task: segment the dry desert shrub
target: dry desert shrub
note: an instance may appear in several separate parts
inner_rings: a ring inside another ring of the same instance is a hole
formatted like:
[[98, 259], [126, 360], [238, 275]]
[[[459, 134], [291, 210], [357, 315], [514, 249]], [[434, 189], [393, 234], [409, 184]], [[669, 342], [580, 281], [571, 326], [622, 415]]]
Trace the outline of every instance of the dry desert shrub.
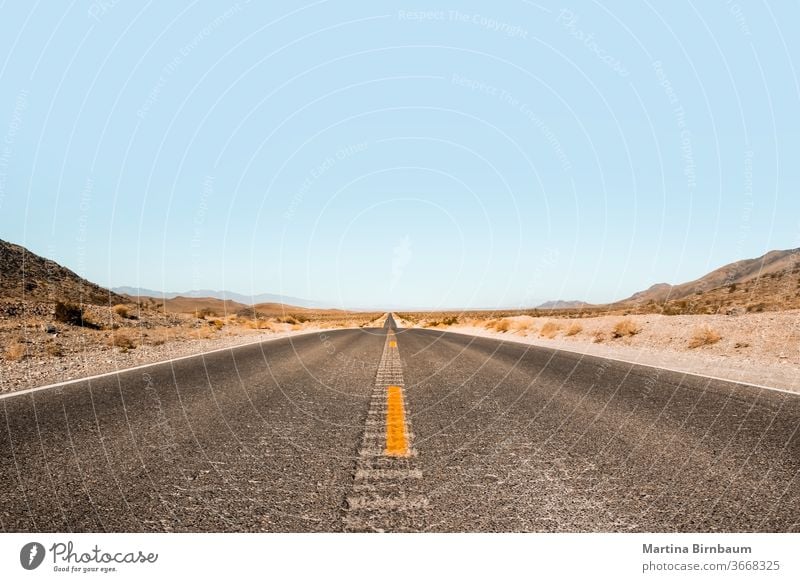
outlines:
[[25, 356], [27, 352], [25, 344], [22, 343], [16, 340], [14, 340], [5, 348], [4, 352], [4, 356], [7, 361], [16, 362], [22, 360]]
[[583, 331], [583, 327], [578, 323], [572, 323], [568, 328], [565, 333], [566, 336], [575, 336]]
[[598, 330], [594, 332], [593, 337], [593, 343], [603, 343], [606, 339], [606, 334], [602, 330]]
[[511, 327], [512, 331], [518, 332], [526, 335], [535, 332], [535, 327], [533, 318], [527, 317], [523, 317], [521, 318], [512, 320]]
[[112, 309], [112, 311], [124, 319], [128, 319], [130, 314], [128, 307], [123, 304], [116, 304]]
[[272, 321], [260, 319], [256, 319], [250, 320], [249, 319], [244, 322], [244, 326], [250, 329], [263, 330], [275, 331], [274, 323]]
[[629, 337], [638, 334], [641, 330], [632, 319], [625, 318], [616, 323], [612, 332], [612, 337], [615, 338]]
[[693, 349], [698, 347], [710, 345], [717, 343], [722, 337], [713, 329], [706, 325], [696, 328], [690, 341], [688, 347]]
[[510, 329], [510, 321], [504, 318], [499, 319], [495, 319], [489, 320], [486, 324], [486, 329], [492, 329], [496, 331], [501, 333], [506, 332]]
[[444, 326], [445, 327], [457, 324], [459, 320], [457, 316], [444, 316], [441, 320], [437, 319], [430, 319], [426, 320], [422, 323], [423, 327], [427, 328]]
[[127, 318], [129, 314], [128, 307], [123, 304], [116, 304], [111, 310], [118, 315], [123, 318]]
[[223, 320], [219, 319], [212, 319], [208, 321], [209, 325], [217, 329], [218, 330], [222, 329], [223, 326], [224, 328], [225, 323]]
[[137, 345], [135, 336], [127, 331], [113, 331], [107, 341], [107, 345], [110, 347], [117, 347], [124, 353], [131, 349], [135, 349]]
[[158, 328], [151, 330], [147, 335], [147, 344], [154, 346], [158, 346], [177, 339], [182, 339], [182, 335], [179, 330], [168, 328]]
[[64, 353], [61, 345], [58, 344], [50, 340], [45, 347], [46, 352], [49, 356], [56, 357], [63, 357]]
[[540, 332], [540, 336], [544, 337], [548, 339], [553, 339], [558, 333], [561, 329], [561, 325], [555, 322], [549, 321], [542, 326]]
[[198, 328], [197, 328], [192, 331], [192, 337], [199, 339], [209, 339], [213, 337], [218, 328], [214, 326], [203, 326]]
[[73, 325], [78, 326], [82, 325], [84, 316], [82, 308], [71, 303], [57, 302], [55, 308], [54, 314], [56, 321]]

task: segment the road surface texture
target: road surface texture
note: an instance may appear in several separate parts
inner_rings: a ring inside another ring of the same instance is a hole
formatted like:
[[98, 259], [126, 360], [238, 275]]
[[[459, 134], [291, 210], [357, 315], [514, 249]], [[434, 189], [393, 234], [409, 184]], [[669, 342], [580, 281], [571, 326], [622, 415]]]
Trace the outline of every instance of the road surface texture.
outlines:
[[396, 329], [390, 316], [384, 328], [325, 331], [217, 352], [1, 399], [3, 423], [0, 427], [0, 530], [7, 531], [800, 531], [800, 396], [532, 346], [430, 330]]

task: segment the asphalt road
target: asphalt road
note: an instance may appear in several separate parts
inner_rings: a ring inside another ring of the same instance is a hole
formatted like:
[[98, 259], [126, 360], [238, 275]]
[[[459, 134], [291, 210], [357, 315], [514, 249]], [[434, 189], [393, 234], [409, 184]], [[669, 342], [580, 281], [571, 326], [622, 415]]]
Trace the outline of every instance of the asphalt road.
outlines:
[[[531, 346], [429, 330], [394, 329], [390, 318], [384, 328], [328, 331], [252, 345], [0, 399], [4, 421], [0, 428], [0, 528], [5, 531], [345, 531], [355, 495], [371, 514], [370, 529], [440, 531], [800, 531], [800, 396]], [[390, 362], [390, 343], [401, 361], [409, 457], [364, 460], [365, 425], [379, 431], [380, 383], [375, 384], [380, 362]]]

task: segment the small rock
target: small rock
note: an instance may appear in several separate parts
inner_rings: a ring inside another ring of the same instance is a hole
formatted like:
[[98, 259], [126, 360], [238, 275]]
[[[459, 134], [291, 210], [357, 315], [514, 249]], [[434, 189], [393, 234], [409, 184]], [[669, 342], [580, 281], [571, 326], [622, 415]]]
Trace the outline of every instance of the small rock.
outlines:
[[55, 325], [51, 324], [44, 324], [42, 327], [45, 332], [49, 334], [56, 334], [58, 330], [57, 329]]

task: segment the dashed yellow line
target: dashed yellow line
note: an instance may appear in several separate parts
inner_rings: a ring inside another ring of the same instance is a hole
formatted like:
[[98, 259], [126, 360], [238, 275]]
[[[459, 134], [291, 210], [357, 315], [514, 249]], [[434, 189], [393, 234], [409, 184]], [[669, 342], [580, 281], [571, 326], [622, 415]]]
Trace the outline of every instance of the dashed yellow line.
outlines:
[[385, 454], [388, 456], [405, 457], [409, 454], [403, 398], [402, 387], [393, 385], [387, 387], [387, 405]]
[[397, 346], [397, 342], [394, 340], [390, 340], [389, 345], [390, 348], [396, 348]]

